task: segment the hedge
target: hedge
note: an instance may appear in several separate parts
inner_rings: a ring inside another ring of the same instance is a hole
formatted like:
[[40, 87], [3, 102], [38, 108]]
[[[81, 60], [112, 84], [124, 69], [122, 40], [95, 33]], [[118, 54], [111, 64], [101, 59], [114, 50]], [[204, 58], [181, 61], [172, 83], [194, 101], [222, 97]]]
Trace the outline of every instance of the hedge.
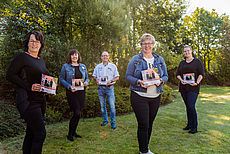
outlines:
[[[11, 99], [10, 101], [1, 100], [0, 103], [0, 140], [8, 137], [12, 137], [22, 133], [25, 129], [25, 125], [24, 120], [20, 119], [19, 114], [14, 104], [15, 100]], [[45, 121], [47, 124], [61, 121], [70, 119], [72, 113], [70, 111], [66, 98], [65, 89], [61, 85], [57, 91], [57, 95], [53, 95], [48, 97], [47, 104], [47, 108], [45, 117]], [[85, 108], [81, 112], [81, 117], [84, 118], [97, 117], [101, 115], [100, 105], [97, 90], [97, 85], [89, 85], [86, 90], [86, 97]], [[126, 114], [132, 112], [132, 109], [130, 103], [130, 92], [128, 88], [118, 87], [120, 86], [115, 86], [114, 91], [115, 89], [115, 97], [116, 113], [117, 115]], [[172, 88], [164, 84], [164, 93], [162, 94], [161, 105], [169, 103], [172, 101], [172, 95], [171, 97]], [[109, 108], [107, 105], [108, 112], [109, 114]]]

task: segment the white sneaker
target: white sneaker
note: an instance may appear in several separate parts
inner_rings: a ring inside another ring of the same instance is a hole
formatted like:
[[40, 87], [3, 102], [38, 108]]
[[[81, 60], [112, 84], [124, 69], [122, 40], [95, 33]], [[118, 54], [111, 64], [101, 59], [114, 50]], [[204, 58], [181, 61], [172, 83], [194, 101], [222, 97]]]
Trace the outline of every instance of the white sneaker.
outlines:
[[[149, 150], [148, 150], [147, 154], [155, 154]], [[141, 151], [140, 154], [143, 154]]]
[[149, 150], [148, 150], [147, 154], [155, 154]]

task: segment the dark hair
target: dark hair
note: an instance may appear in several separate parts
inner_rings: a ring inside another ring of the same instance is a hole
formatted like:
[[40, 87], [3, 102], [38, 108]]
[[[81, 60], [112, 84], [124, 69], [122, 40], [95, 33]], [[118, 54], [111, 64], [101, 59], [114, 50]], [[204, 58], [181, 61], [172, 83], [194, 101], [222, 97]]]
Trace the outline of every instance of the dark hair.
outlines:
[[37, 31], [31, 31], [33, 32], [29, 32], [25, 37], [24, 44], [24, 51], [27, 52], [28, 52], [28, 45], [30, 38], [30, 37], [32, 34], [35, 35], [36, 40], [40, 41], [41, 45], [40, 49], [39, 50], [38, 55], [39, 57], [41, 53], [43, 48], [44, 48], [45, 42], [44, 41], [44, 37], [42, 33], [43, 32]]
[[71, 55], [76, 54], [78, 55], [78, 61], [76, 62], [80, 63], [82, 60], [82, 59], [78, 50], [76, 49], [72, 49], [68, 52], [67, 59], [67, 63], [70, 64], [72, 63], [71, 56]]

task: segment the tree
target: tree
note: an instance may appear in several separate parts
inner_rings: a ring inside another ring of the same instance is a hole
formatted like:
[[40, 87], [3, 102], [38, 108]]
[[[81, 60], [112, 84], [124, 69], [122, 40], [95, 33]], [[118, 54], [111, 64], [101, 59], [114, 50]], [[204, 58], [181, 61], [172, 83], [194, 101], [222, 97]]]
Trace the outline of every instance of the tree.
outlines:
[[196, 56], [202, 60], [204, 64], [205, 72], [210, 71], [211, 71], [211, 64], [214, 59], [214, 58], [218, 51], [219, 47], [219, 43], [222, 31], [223, 24], [223, 20], [222, 19], [214, 10], [211, 12], [207, 11], [202, 8], [201, 9], [197, 8], [191, 16], [185, 16], [184, 20], [184, 24], [187, 30], [186, 36], [185, 37], [189, 44], [193, 47], [194, 53]]
[[223, 31], [222, 36], [220, 40], [220, 47], [221, 45], [220, 51], [216, 56], [216, 63], [217, 65], [215, 74], [218, 76], [219, 82], [223, 83], [226, 82], [230, 82], [230, 48], [230, 23], [229, 16], [223, 16], [224, 25], [223, 26]]
[[[128, 7], [125, 3], [125, 1], [119, 0], [104, 0], [100, 1], [96, 0], [81, 0], [77, 1], [73, 0], [64, 1], [58, 0], [43, 0], [39, 1], [13, 1], [8, 4], [1, 15], [4, 21], [2, 25], [4, 37], [3, 41], [4, 43], [2, 53], [9, 58], [3, 60], [4, 64], [7, 60], [9, 62], [21, 48], [23, 38], [26, 33], [35, 29], [43, 32], [46, 39], [46, 46], [43, 55], [46, 61], [47, 66], [54, 75], [59, 76], [60, 68], [65, 61], [65, 58], [69, 49], [73, 48], [77, 48], [80, 52], [83, 58], [83, 62], [87, 64], [87, 66], [91, 73], [93, 68], [100, 60], [100, 53], [105, 50], [112, 53], [112, 50], [121, 39], [129, 24], [129, 18], [127, 18], [127, 13]], [[113, 57], [117, 56], [113, 53]], [[4, 65], [4, 69], [8, 68]]]

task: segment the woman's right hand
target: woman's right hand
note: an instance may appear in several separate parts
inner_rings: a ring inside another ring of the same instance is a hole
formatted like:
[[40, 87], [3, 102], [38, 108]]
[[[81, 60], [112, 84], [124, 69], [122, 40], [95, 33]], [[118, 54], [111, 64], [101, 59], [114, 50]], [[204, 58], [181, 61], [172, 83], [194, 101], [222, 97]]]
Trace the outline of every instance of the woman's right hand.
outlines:
[[142, 86], [140, 87], [147, 88], [150, 86], [145, 86], [145, 84], [142, 80], [138, 80], [138, 82], [136, 82]]
[[180, 80], [183, 85], [187, 84], [183, 81], [185, 80]]
[[71, 92], [75, 92], [76, 91], [74, 87], [72, 86], [71, 85], [70, 90]]
[[39, 84], [33, 84], [31, 88], [31, 91], [35, 91], [40, 92], [41, 90], [41, 85]]

